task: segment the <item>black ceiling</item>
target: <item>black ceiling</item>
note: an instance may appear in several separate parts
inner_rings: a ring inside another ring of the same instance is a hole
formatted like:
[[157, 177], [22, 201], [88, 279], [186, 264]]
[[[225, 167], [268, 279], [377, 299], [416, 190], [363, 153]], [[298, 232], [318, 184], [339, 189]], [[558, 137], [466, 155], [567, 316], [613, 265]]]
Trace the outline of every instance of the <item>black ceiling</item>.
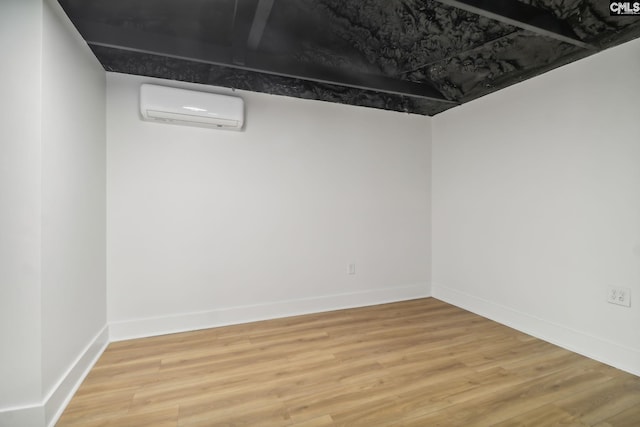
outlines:
[[607, 48], [640, 36], [640, 17], [610, 17], [608, 1], [586, 0], [226, 0], [58, 0], [107, 71], [157, 77], [296, 97], [432, 115]]

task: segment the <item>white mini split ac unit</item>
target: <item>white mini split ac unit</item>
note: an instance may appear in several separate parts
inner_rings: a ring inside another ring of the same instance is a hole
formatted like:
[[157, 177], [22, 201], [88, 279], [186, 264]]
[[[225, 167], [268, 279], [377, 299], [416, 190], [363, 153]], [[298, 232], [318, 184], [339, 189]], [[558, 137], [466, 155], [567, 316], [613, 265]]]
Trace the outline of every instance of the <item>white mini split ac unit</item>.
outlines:
[[244, 103], [242, 98], [238, 97], [147, 84], [142, 84], [140, 90], [140, 107], [142, 116], [145, 120], [175, 124], [231, 130], [241, 130], [244, 123]]

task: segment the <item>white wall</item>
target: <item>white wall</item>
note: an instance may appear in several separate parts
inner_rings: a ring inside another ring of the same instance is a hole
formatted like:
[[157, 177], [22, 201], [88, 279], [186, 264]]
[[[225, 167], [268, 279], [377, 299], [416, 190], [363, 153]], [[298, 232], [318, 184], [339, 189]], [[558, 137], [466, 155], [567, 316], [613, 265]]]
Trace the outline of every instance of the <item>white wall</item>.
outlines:
[[[240, 133], [144, 122], [139, 119], [138, 93], [140, 84], [153, 79], [107, 73], [107, 146], [108, 314], [114, 339], [358, 305], [428, 295], [430, 235], [430, 119], [426, 117], [246, 92], [238, 93], [245, 99], [247, 113], [246, 130]], [[356, 276], [347, 275], [348, 263], [356, 263]], [[178, 84], [156, 80], [160, 84]]]
[[40, 373], [41, 340], [40, 319], [40, 223], [41, 201], [40, 166], [40, 58], [42, 7], [41, 0], [9, 0], [2, 3], [0, 17], [0, 56], [11, 59], [0, 66], [0, 87], [2, 110], [0, 117], [0, 401], [0, 412], [11, 407], [30, 405], [39, 401], [41, 392]]
[[[640, 373], [640, 338], [634, 329], [640, 322], [640, 121], [634, 80], [640, 71], [638, 40], [439, 115], [433, 118], [242, 92], [247, 104], [247, 129], [240, 133], [145, 123], [138, 116], [138, 87], [143, 82], [195, 86], [109, 73], [105, 124], [105, 74], [52, 0], [4, 1], [0, 18], [0, 52], [13, 58], [0, 68], [4, 115], [0, 115], [0, 302], [0, 425], [43, 425], [54, 420], [82, 376], [105, 346], [107, 316], [116, 339], [430, 295], [430, 276], [435, 296], [627, 370]], [[615, 307], [603, 301], [607, 283], [632, 288], [632, 308]], [[347, 264], [356, 263], [356, 276], [347, 275]], [[431, 159], [431, 122], [435, 147]]]
[[[56, 2], [44, 1], [42, 61], [42, 301], [42, 374], [43, 392], [45, 396], [56, 391], [61, 396], [65, 396], [72, 381], [57, 390], [58, 384], [65, 379], [70, 369], [76, 369], [77, 361], [106, 326], [106, 233], [105, 229], [106, 203], [106, 78], [104, 70]], [[50, 404], [50, 408], [57, 408], [59, 404]]]
[[105, 73], [62, 12], [58, 3], [52, 0], [12, 0], [2, 4], [0, 16], [0, 52], [6, 60], [1, 68], [2, 110], [0, 117], [0, 237], [0, 426], [31, 427], [52, 424], [79, 382], [106, 344], [106, 268], [105, 203], [106, 197], [105, 146]]
[[[433, 119], [433, 294], [437, 297], [640, 375], [640, 236], [640, 87], [640, 42], [636, 40], [440, 114]], [[611, 284], [632, 288], [632, 308], [609, 305], [605, 300], [606, 286]]]

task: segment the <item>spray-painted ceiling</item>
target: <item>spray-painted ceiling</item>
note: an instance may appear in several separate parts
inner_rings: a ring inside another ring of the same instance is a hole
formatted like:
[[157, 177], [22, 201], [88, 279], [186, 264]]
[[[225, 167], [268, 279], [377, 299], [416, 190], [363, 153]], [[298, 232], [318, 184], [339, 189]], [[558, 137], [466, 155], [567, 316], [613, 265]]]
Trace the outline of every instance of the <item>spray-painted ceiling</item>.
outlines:
[[590, 0], [226, 0], [58, 0], [107, 71], [149, 76], [281, 95], [432, 115], [610, 47], [640, 36], [640, 16], [610, 16], [609, 1]]

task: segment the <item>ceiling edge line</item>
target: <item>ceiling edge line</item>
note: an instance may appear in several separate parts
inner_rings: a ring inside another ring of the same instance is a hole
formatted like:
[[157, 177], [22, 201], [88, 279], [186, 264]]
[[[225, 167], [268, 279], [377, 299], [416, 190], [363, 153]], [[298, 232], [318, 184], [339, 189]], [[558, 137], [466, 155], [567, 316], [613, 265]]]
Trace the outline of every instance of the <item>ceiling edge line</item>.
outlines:
[[[253, 52], [247, 52], [245, 64], [237, 64], [233, 62], [233, 51], [225, 47], [203, 43], [194, 44], [182, 39], [152, 34], [136, 30], [122, 29], [105, 24], [81, 22], [78, 28], [88, 44], [98, 46], [155, 55], [261, 73], [315, 82], [416, 98], [421, 98], [440, 103], [458, 105], [459, 103], [446, 98], [430, 83], [419, 83], [382, 76], [361, 73], [350, 75], [331, 68], [285, 62]], [[295, 72], [288, 71], [293, 68]]]
[[97, 46], [127, 51], [166, 57], [183, 60], [237, 69], [282, 77], [311, 81], [318, 83], [347, 87], [357, 89], [384, 93], [409, 97], [425, 99], [443, 104], [460, 105], [459, 102], [449, 100], [445, 98], [436, 98], [430, 96], [401, 91], [396, 91], [388, 89], [353, 83], [338, 81], [331, 79], [324, 79], [317, 77], [301, 76], [294, 74], [261, 69], [248, 66], [227, 63], [204, 59], [196, 58], [163, 52], [149, 51], [149, 50], [98, 42], [87, 41], [90, 46]]
[[559, 19], [547, 11], [517, 1], [499, 0], [435, 0], [440, 3], [460, 9], [523, 29], [527, 30], [539, 35], [548, 37], [586, 49], [598, 50], [597, 46], [581, 41], [573, 31], [566, 21]]

